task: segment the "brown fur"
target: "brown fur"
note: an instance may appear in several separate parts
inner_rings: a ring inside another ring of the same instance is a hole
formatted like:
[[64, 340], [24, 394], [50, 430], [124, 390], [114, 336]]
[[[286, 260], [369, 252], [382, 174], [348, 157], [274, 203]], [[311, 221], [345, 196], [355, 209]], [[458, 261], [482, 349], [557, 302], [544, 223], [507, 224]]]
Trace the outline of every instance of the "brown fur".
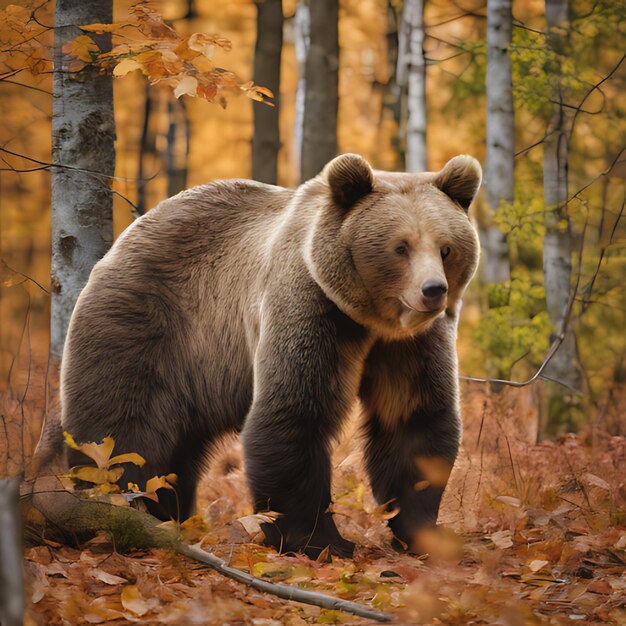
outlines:
[[[123, 481], [141, 482], [151, 475], [175, 472], [179, 475], [178, 500], [165, 496], [153, 512], [162, 516], [186, 516], [192, 511], [196, 480], [213, 443], [227, 431], [242, 430], [246, 466], [256, 510], [277, 510], [282, 516], [267, 532], [269, 542], [284, 549], [303, 549], [313, 557], [328, 544], [336, 554], [350, 554], [353, 546], [339, 535], [330, 514], [330, 444], [360, 394], [366, 416], [366, 458], [375, 494], [382, 503], [395, 497], [402, 510], [391, 526], [405, 544], [416, 527], [435, 520], [442, 488], [411, 490], [419, 478], [415, 456], [442, 456], [453, 462], [459, 438], [455, 337], [461, 295], [476, 269], [479, 242], [465, 212], [480, 183], [480, 167], [472, 157], [455, 157], [438, 174], [376, 174], [360, 156], [344, 155], [332, 161], [321, 175], [294, 191], [247, 181], [223, 181], [189, 190], [160, 204], [128, 229], [96, 267], [78, 301], [68, 332], [62, 368], [62, 423], [78, 441], [99, 440], [108, 435], [116, 439], [116, 452], [136, 451], [148, 459], [146, 468], [128, 467]], [[435, 304], [421, 290], [428, 280], [438, 280], [448, 291]], [[451, 249], [444, 262], [440, 251]]]

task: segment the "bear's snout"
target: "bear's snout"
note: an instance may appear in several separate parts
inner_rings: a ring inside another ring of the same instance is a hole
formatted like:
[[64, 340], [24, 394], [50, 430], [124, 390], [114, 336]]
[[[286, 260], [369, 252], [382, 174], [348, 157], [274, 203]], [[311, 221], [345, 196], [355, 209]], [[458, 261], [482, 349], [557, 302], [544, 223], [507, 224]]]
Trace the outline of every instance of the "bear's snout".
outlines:
[[431, 280], [430, 281], [426, 281], [422, 287], [422, 299], [426, 309], [432, 311], [442, 308], [445, 305], [448, 286], [443, 282]]

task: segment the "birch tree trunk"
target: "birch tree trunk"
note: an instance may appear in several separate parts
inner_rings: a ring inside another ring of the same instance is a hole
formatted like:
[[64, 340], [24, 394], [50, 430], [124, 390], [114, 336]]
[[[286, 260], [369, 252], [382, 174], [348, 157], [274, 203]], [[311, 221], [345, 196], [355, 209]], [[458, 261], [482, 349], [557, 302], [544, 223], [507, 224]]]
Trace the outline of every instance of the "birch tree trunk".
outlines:
[[507, 244], [505, 236], [493, 221], [493, 215], [502, 202], [512, 203], [514, 195], [514, 142], [515, 138], [510, 49], [512, 38], [512, 0], [487, 0], [487, 75], [486, 82], [487, 104], [486, 135], [486, 159], [485, 176], [490, 214], [488, 218], [490, 222], [483, 230], [482, 242], [485, 258], [483, 277], [486, 283], [501, 283], [510, 280], [510, 269]]
[[[55, 6], [54, 69], [52, 136], [52, 209], [51, 300], [51, 356], [57, 359], [61, 357], [68, 325], [77, 297], [84, 286], [94, 264], [106, 253], [112, 242], [112, 196], [110, 185], [114, 172], [115, 156], [114, 148], [115, 130], [113, 111], [112, 78], [107, 75], [101, 75], [97, 68], [89, 65], [79, 72], [69, 72], [69, 57], [61, 51], [64, 44], [81, 34], [78, 25], [94, 23], [110, 23], [112, 19], [112, 0], [57, 0]], [[110, 35], [93, 36], [103, 50], [110, 44]]]
[[338, 0], [314, 0], [309, 3], [310, 19], [310, 42], [305, 65], [305, 77], [306, 85], [303, 121], [301, 162], [300, 167], [300, 178], [303, 182], [317, 175], [327, 163], [336, 155], [337, 146], [338, 78], [339, 54], [338, 29]]
[[[572, 236], [568, 211], [568, 158], [569, 140], [567, 124], [566, 109], [563, 105], [562, 83], [559, 69], [556, 78], [553, 93], [554, 108], [549, 122], [547, 136], [544, 142], [544, 182], [545, 232], [543, 250], [543, 262], [547, 309], [552, 329], [552, 340], [562, 331], [566, 323], [564, 340], [545, 370], [546, 377], [562, 382], [574, 389], [581, 390], [582, 380], [581, 369], [577, 354], [576, 340], [571, 321], [564, 319], [571, 291], [572, 253]], [[570, 390], [563, 386], [549, 384], [548, 411], [544, 432], [554, 435], [568, 429], [575, 429], [574, 399]], [[548, 44], [559, 58], [565, 53], [566, 37], [564, 29], [568, 14], [568, 0], [546, 0], [546, 14], [548, 30]]]
[[295, 17], [295, 31], [294, 44], [298, 75], [295, 109], [294, 132], [294, 159], [296, 171], [300, 174], [303, 143], [303, 132], [304, 114], [306, 94], [306, 61], [308, 54], [310, 43], [310, 17], [309, 0], [299, 0], [297, 6]]
[[277, 184], [278, 155], [280, 147], [279, 116], [280, 78], [283, 26], [282, 0], [257, 0], [257, 33], [254, 64], [254, 81], [259, 85], [269, 88], [274, 94], [273, 107], [259, 103], [253, 103], [254, 127], [252, 146], [252, 177], [256, 180], [271, 184]]
[[424, 43], [424, 0], [405, 0], [399, 36], [399, 46], [397, 79], [399, 86], [407, 86], [407, 120], [406, 143], [406, 167], [408, 172], [422, 172], [428, 169], [426, 134], [427, 113], [426, 104], [426, 67], [423, 47]]

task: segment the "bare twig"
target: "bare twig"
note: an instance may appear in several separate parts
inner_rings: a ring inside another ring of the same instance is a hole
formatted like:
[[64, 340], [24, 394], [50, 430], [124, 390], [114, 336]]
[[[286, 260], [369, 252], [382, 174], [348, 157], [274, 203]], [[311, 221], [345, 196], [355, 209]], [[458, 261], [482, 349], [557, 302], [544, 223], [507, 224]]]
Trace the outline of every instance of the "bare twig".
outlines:
[[392, 614], [369, 608], [357, 603], [287, 585], [281, 585], [262, 580], [235, 568], [228, 566], [226, 562], [218, 557], [201, 549], [198, 545], [190, 546], [182, 543], [177, 549], [180, 554], [201, 562], [222, 574], [250, 586], [255, 589], [268, 593], [287, 600], [300, 602], [331, 610], [340, 610], [380, 622], [392, 622], [396, 617]]
[[614, 236], [617, 230], [619, 224], [622, 218], [626, 201], [623, 200], [620, 211], [615, 221], [610, 235], [609, 240], [605, 246], [602, 246], [596, 267], [593, 275], [583, 294], [581, 308], [581, 315], [585, 312], [589, 304], [593, 302], [590, 298], [593, 290], [594, 285], [599, 273], [606, 251], [613, 241]]

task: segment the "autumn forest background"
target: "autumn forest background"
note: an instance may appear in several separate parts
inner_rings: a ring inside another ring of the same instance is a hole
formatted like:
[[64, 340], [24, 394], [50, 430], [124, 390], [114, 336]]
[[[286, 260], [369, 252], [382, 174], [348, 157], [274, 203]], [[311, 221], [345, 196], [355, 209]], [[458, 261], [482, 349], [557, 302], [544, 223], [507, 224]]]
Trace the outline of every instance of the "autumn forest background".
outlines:
[[[458, 339], [465, 428], [462, 452], [453, 472], [440, 518], [446, 529], [426, 560], [394, 553], [382, 511], [377, 510], [359, 463], [357, 417], [336, 450], [335, 509], [342, 532], [362, 546], [353, 562], [315, 563], [262, 550], [235, 522], [251, 514], [236, 440], [225, 442], [224, 462], [214, 464], [199, 493], [203, 545], [257, 576], [319, 590], [397, 614], [407, 623], [594, 623], [624, 623], [626, 584], [626, 468], [624, 230], [624, 5], [610, 0], [263, 0], [196, 0], [61, 2], [69, 27], [60, 28], [54, 1], [0, 2], [0, 479], [29, 473], [44, 416], [54, 409], [58, 387], [58, 360], [71, 304], [61, 299], [84, 283], [90, 266], [136, 217], [182, 189], [222, 178], [251, 178], [291, 187], [317, 174], [334, 154], [359, 152], [378, 170], [437, 171], [455, 154], [471, 153], [484, 164], [485, 183], [472, 212], [483, 245], [481, 268], [466, 294]], [[32, 623], [226, 623], [362, 623], [342, 612], [295, 605], [256, 593], [163, 551], [115, 553], [104, 565], [101, 536], [91, 545], [30, 537], [25, 560], [27, 619]], [[100, 110], [100, 122], [75, 141], [54, 131], [64, 108], [53, 109], [53, 95], [66, 88], [66, 114], [83, 89], [92, 96], [86, 110]], [[67, 264], [65, 226], [81, 217], [72, 206], [85, 202], [97, 216], [91, 223], [99, 243]], [[59, 76], [59, 54], [64, 61], [71, 85]]]

